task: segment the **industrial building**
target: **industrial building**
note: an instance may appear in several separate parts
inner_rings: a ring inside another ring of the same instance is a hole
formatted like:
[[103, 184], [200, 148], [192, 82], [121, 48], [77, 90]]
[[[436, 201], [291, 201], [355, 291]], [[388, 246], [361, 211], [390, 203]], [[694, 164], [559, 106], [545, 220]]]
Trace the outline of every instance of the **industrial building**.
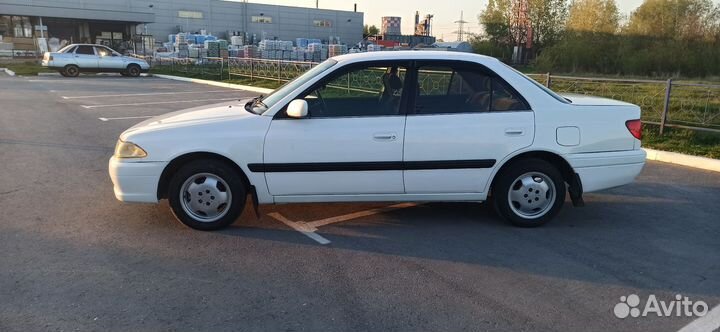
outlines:
[[100, 43], [116, 48], [133, 47], [141, 39], [145, 45], [168, 40], [168, 35], [180, 32], [197, 32], [201, 31], [228, 39], [228, 31], [242, 34], [252, 41], [267, 39], [294, 40], [298, 38], [313, 38], [325, 41], [332, 39], [347, 44], [354, 44], [362, 41], [363, 13], [357, 11], [353, 4], [349, 2], [347, 11], [272, 5], [233, 1], [213, 0], [78, 0], [74, 1], [58, 0], [0, 0], [0, 54], [21, 51], [29, 53], [46, 49], [46, 40], [52, 37], [69, 42], [81, 42]]

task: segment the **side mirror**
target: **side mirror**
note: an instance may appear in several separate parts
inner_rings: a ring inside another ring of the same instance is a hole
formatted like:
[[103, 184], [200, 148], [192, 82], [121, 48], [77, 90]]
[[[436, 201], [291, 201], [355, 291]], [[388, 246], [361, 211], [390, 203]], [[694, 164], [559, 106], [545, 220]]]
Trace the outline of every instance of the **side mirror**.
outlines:
[[300, 99], [296, 99], [291, 102], [287, 107], [286, 114], [291, 118], [297, 118], [295, 119], [306, 118], [308, 115], [308, 104], [306, 100]]

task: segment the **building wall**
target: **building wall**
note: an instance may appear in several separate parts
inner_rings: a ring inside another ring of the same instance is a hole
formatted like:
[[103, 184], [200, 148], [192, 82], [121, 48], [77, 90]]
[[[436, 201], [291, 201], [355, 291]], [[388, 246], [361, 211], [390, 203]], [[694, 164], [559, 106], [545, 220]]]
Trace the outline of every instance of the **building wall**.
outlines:
[[[168, 35], [180, 31], [194, 32], [203, 29], [219, 37], [226, 37], [227, 31], [244, 31], [256, 35], [258, 39], [276, 37], [283, 40], [293, 40], [297, 38], [315, 38], [327, 40], [332, 36], [338, 36], [343, 43], [353, 44], [362, 41], [363, 13], [359, 12], [330, 10], [310, 8], [294, 7], [212, 0], [157, 0], [152, 2], [155, 15], [155, 21], [147, 26], [148, 33], [153, 34], [157, 40], [166, 40]], [[182, 18], [178, 16], [179, 11], [189, 11], [202, 13], [202, 18]], [[270, 18], [273, 23], [252, 23], [252, 16], [261, 16], [266, 18]], [[331, 21], [331, 27], [314, 27], [314, 20]]]
[[[148, 23], [138, 25], [138, 33], [149, 32], [159, 41], [167, 40], [168, 35], [182, 31], [194, 32], [203, 29], [224, 39], [228, 31], [245, 31], [256, 35], [258, 40], [264, 37], [291, 40], [298, 38], [314, 38], [327, 40], [332, 36], [338, 36], [343, 43], [352, 44], [362, 41], [363, 13], [359, 12], [283, 6], [215, 0], [31, 0], [0, 0], [0, 14], [69, 18], [77, 19], [119, 21], [131, 23]], [[202, 18], [179, 18], [179, 11], [201, 13]], [[272, 18], [272, 23], [252, 23], [252, 17], [261, 15]], [[331, 21], [330, 27], [314, 27], [314, 20]], [[348, 2], [348, 10], [353, 5]]]

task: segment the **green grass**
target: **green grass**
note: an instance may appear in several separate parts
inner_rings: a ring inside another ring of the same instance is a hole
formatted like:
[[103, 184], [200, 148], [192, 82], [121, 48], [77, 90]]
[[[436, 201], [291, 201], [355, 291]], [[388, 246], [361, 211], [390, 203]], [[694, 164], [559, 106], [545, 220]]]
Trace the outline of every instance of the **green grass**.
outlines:
[[13, 71], [16, 75], [27, 76], [36, 76], [42, 72], [54, 72], [54, 71], [43, 67], [39, 64], [32, 61], [28, 61], [23, 63], [14, 63], [0, 64], [0, 68], [1, 67], [7, 68]]
[[711, 133], [678, 128], [665, 128], [663, 136], [659, 136], [659, 127], [652, 125], [645, 125], [643, 132], [643, 147], [659, 150], [675, 152], [717, 159], [720, 159], [720, 134]]

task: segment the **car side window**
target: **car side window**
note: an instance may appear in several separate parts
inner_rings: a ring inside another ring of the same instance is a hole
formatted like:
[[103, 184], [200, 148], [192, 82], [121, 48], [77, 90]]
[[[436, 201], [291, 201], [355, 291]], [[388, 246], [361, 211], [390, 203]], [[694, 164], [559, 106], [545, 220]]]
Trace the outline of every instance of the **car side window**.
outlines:
[[96, 49], [97, 55], [102, 56], [110, 56], [113, 54], [107, 48], [101, 47], [96, 47]]
[[371, 66], [355, 67], [339, 76], [335, 75], [330, 79], [322, 83], [309, 93], [302, 97], [308, 102], [310, 117], [318, 118], [399, 115], [407, 68], [402, 66], [387, 65], [389, 66]]
[[94, 49], [92, 46], [82, 45], [76, 48], [75, 54], [94, 55], [95, 55]]
[[439, 114], [526, 110], [529, 109], [522, 100], [497, 77], [492, 76], [484, 71], [463, 66], [454, 67], [448, 66], [425, 66], [418, 69], [418, 92], [416, 98], [415, 108], [416, 114]]

